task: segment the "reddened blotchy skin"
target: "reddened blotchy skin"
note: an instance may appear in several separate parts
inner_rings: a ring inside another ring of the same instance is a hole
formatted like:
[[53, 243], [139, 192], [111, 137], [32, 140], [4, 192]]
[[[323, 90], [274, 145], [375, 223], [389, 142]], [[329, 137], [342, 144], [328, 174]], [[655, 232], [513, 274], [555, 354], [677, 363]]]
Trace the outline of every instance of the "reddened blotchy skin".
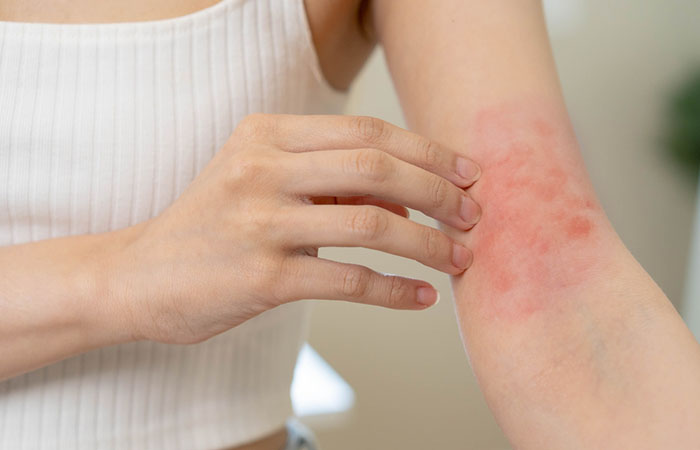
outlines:
[[472, 194], [482, 206], [482, 218], [469, 237], [474, 253], [474, 262], [466, 276], [474, 280], [472, 300], [478, 302], [478, 309], [485, 317], [506, 320], [522, 320], [543, 309], [551, 310], [564, 306], [551, 300], [568, 297], [551, 294], [583, 284], [597, 268], [596, 262], [601, 242], [602, 211], [585, 176], [585, 169], [571, 137], [565, 137], [549, 124], [546, 112], [538, 113], [518, 105], [503, 105], [482, 112], [477, 116], [470, 145], [482, 167], [482, 176]]

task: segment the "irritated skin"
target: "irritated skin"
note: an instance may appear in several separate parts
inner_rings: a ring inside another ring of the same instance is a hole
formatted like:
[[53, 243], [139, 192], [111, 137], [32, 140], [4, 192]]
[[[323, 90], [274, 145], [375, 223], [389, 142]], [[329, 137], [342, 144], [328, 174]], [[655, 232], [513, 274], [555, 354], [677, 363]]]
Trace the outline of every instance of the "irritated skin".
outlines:
[[476, 119], [472, 146], [482, 152], [482, 176], [476, 191], [483, 200], [481, 223], [473, 231], [473, 246], [476, 258], [470, 274], [476, 285], [474, 296], [481, 299], [480, 310], [489, 318], [521, 320], [538, 311], [551, 307], [550, 296], [543, 298], [542, 293], [566, 291], [586, 282], [597, 268], [604, 237], [600, 230], [604, 226], [602, 210], [586, 182], [580, 161], [560, 149], [572, 146], [571, 141], [550, 124], [551, 120], [544, 113], [536, 114], [522, 102], [503, 105], [482, 111]]
[[[602, 378], [602, 374], [617, 370], [605, 347], [618, 346], [617, 342], [607, 342], [606, 334], [612, 327], [605, 317], [613, 311], [594, 293], [601, 290], [605, 273], [615, 273], [615, 256], [611, 249], [619, 248], [619, 242], [594, 194], [570, 130], [561, 124], [556, 111], [540, 99], [523, 98], [499, 103], [479, 111], [467, 126], [466, 144], [481, 163], [482, 177], [471, 193], [482, 206], [482, 219], [472, 231], [465, 234], [449, 228], [449, 233], [468, 243], [474, 250], [474, 263], [466, 273], [452, 280], [462, 334], [476, 374], [493, 408], [504, 410], [497, 418], [506, 429], [515, 433], [545, 423], [552, 429], [580, 428], [578, 410], [558, 401], [565, 396], [591, 398], [591, 386], [607, 391], [618, 389]], [[532, 444], [542, 445], [545, 441], [536, 440]], [[549, 430], [546, 442], [554, 434]]]
[[[467, 145], [482, 166], [482, 177], [471, 193], [482, 206], [482, 219], [471, 232], [447, 231], [474, 249], [474, 263], [466, 273], [452, 279], [460, 327], [473, 369], [498, 420], [518, 448], [600, 448], [630, 445], [639, 435], [655, 436], [645, 424], [660, 419], [654, 411], [639, 417], [638, 410], [654, 406], [655, 411], [677, 405], [683, 396], [679, 392], [655, 399], [651, 395], [664, 389], [666, 381], [656, 365], [683, 366], [693, 373], [698, 369], [698, 351], [668, 300], [622, 245], [594, 195], [572, 132], [545, 100], [529, 98], [500, 102], [477, 112], [468, 126]], [[677, 334], [678, 343], [666, 348], [665, 336], [658, 334]], [[700, 394], [697, 383], [688, 387], [690, 392]], [[686, 354], [676, 351], [679, 344], [688, 346]], [[699, 416], [697, 409], [683, 419]]]

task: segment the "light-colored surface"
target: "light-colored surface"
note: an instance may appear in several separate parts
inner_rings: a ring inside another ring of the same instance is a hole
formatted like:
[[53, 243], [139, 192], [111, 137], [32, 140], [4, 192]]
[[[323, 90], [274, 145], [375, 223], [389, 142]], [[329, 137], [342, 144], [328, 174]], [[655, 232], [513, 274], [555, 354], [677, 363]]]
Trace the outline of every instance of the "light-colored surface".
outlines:
[[[571, 113], [594, 184], [610, 217], [626, 244], [675, 303], [681, 300], [695, 193], [691, 180], [686, 179], [660, 155], [663, 107], [668, 91], [700, 55], [700, 28], [694, 23], [700, 14], [700, 3], [682, 0], [656, 1], [556, 0], [567, 4], [549, 16], [562, 21], [551, 25], [556, 58]], [[509, 447], [484, 403], [464, 355], [455, 322], [448, 277], [415, 262], [369, 250], [328, 248], [321, 250], [321, 257], [364, 264], [379, 270], [425, 279], [441, 290], [442, 303], [426, 312], [398, 312], [341, 303], [317, 303], [313, 315], [310, 342], [357, 391], [355, 411], [341, 428], [315, 427], [324, 450], [418, 449], [501, 449]], [[403, 126], [401, 113], [380, 52], [376, 53], [354, 86], [347, 113], [374, 115]], [[433, 220], [412, 211], [412, 218], [434, 225]]]
[[290, 389], [292, 404], [295, 415], [302, 417], [323, 415], [324, 417], [344, 414], [353, 408], [355, 400], [355, 395], [351, 386], [307, 343], [302, 346], [295, 368], [293, 381]]

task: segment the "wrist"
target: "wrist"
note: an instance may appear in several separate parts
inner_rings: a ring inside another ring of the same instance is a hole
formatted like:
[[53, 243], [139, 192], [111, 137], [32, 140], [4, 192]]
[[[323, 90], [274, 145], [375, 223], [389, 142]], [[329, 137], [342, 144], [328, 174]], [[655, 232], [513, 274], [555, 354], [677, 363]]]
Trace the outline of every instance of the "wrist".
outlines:
[[89, 236], [87, 252], [79, 258], [78, 266], [70, 283], [78, 294], [78, 302], [82, 311], [81, 317], [82, 327], [85, 331], [87, 338], [106, 346], [141, 340], [136, 331], [134, 312], [130, 302], [131, 296], [126, 294], [130, 285], [126, 277], [123, 262], [126, 258], [128, 246], [134, 239], [143, 225], [139, 224], [134, 226], [114, 231]]

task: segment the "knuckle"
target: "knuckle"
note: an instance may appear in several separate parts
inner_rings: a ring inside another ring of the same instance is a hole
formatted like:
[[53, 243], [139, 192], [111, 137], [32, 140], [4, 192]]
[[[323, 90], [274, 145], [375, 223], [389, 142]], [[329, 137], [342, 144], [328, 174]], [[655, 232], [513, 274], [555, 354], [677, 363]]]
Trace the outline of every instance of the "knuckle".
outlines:
[[245, 132], [260, 127], [265, 121], [265, 116], [260, 113], [256, 113], [245, 116], [238, 124], [237, 129]]
[[263, 177], [268, 173], [269, 169], [266, 162], [262, 158], [251, 157], [247, 158], [242, 158], [232, 163], [229, 170], [229, 175], [228, 179], [231, 184], [237, 185], [240, 183], [249, 183], [264, 179]]
[[265, 240], [269, 240], [278, 233], [278, 227], [273, 218], [275, 214], [257, 207], [255, 204], [248, 204], [244, 210], [245, 218], [237, 222], [237, 229], [241, 236], [245, 236], [250, 239], [256, 242], [260, 242]]
[[272, 115], [260, 113], [254, 113], [244, 117], [238, 124], [236, 128], [236, 133], [241, 137], [249, 139], [256, 138], [267, 135], [273, 132], [275, 122]]
[[377, 207], [366, 207], [350, 215], [347, 226], [352, 233], [359, 235], [364, 239], [369, 240], [376, 240], [386, 232], [388, 225], [388, 219]]
[[431, 260], [437, 258], [441, 253], [442, 242], [443, 244], [442, 236], [440, 232], [430, 227], [426, 227], [424, 231], [423, 240], [423, 253], [426, 258]]
[[386, 300], [387, 302], [386, 306], [391, 307], [397, 307], [404, 303], [404, 299], [408, 296], [409, 290], [409, 286], [403, 281], [399, 278], [391, 275], [389, 285], [389, 292], [388, 296]]
[[433, 170], [439, 168], [441, 164], [442, 160], [442, 153], [438, 147], [438, 145], [429, 139], [421, 138], [417, 144], [419, 148], [418, 152], [424, 163], [429, 170]]
[[389, 132], [386, 122], [378, 118], [367, 116], [355, 116], [351, 118], [351, 129], [355, 135], [367, 142], [374, 143], [384, 140]]
[[350, 266], [341, 273], [341, 280], [340, 287], [342, 295], [347, 298], [361, 298], [367, 295], [370, 286], [371, 274], [369, 269], [360, 267]]
[[378, 182], [385, 180], [388, 174], [390, 162], [386, 154], [378, 150], [370, 149], [364, 149], [354, 152], [352, 152], [347, 165], [348, 170], [353, 173], [357, 174], [367, 179]]
[[447, 180], [437, 176], [434, 176], [430, 184], [430, 189], [429, 189], [431, 205], [434, 209], [438, 209], [444, 205], [448, 195], [450, 186], [448, 184]]

